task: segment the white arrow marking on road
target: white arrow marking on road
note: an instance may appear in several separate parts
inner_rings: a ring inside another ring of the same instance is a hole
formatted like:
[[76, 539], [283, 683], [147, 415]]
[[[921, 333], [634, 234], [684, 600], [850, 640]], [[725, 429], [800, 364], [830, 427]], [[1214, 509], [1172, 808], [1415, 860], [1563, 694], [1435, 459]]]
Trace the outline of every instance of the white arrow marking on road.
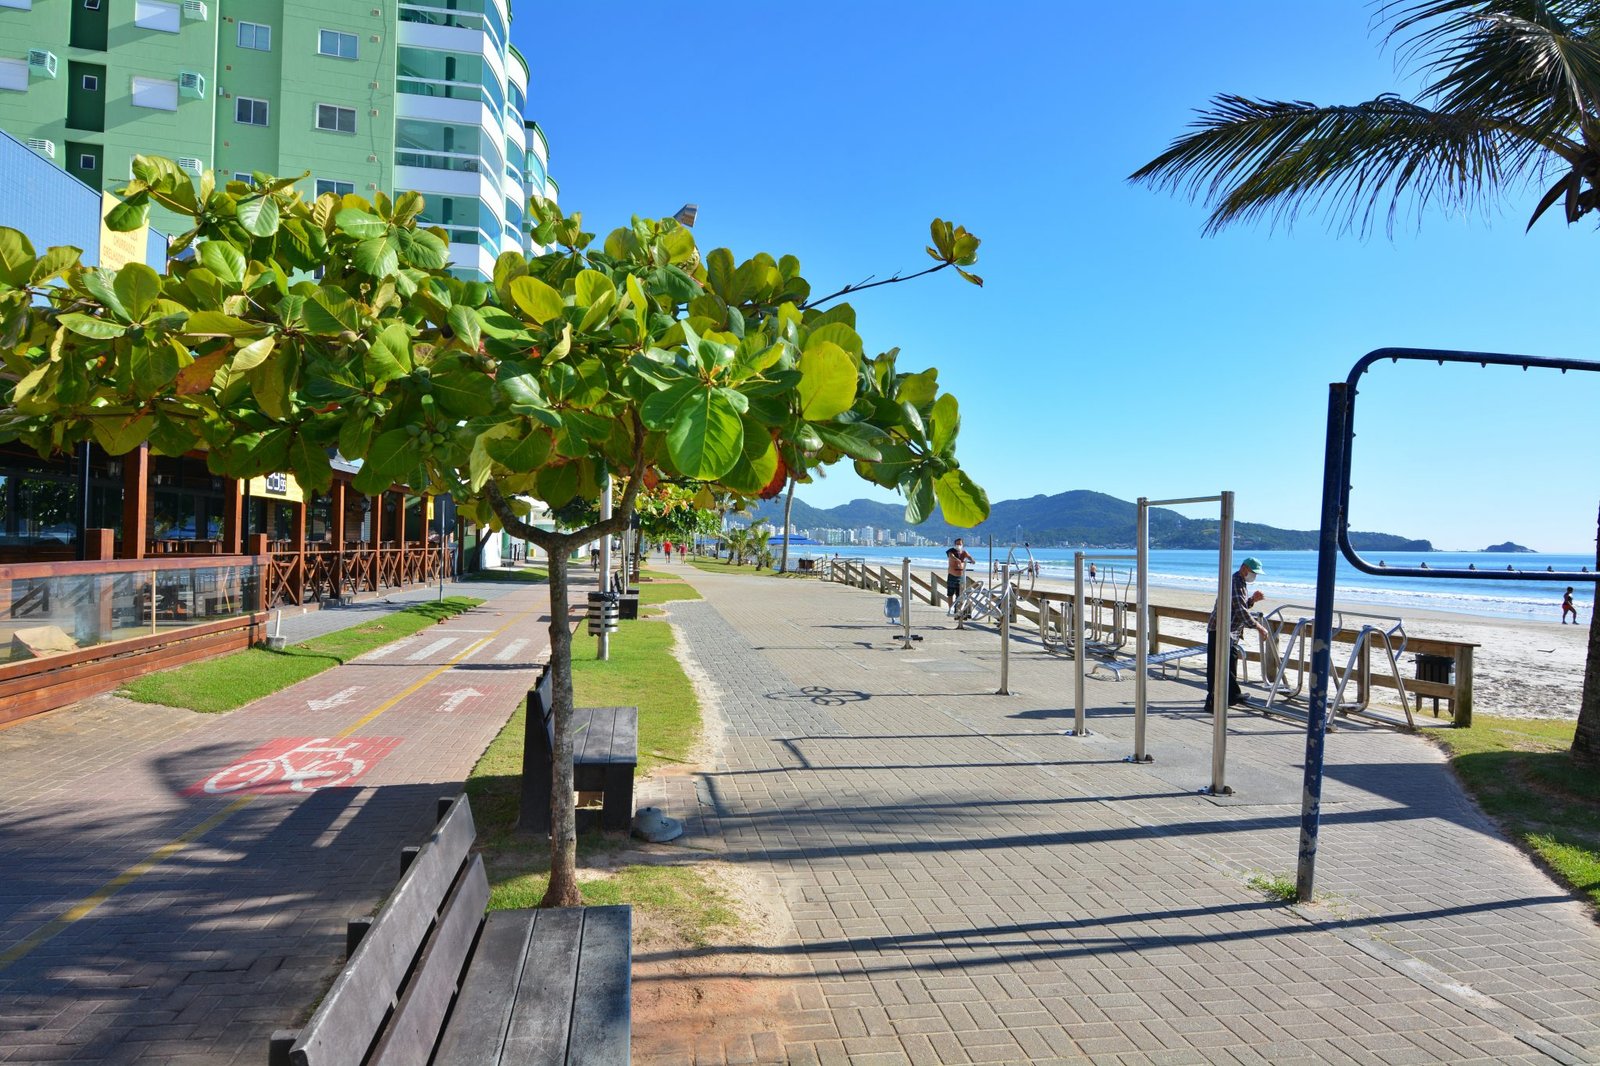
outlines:
[[323, 699], [307, 700], [308, 708], [314, 711], [326, 710], [350, 702], [354, 695], [362, 690], [363, 686], [354, 686], [339, 691], [331, 696]]
[[519, 639], [510, 642], [500, 651], [493, 657], [497, 661], [507, 661], [517, 654], [524, 647], [530, 642], [526, 639]]
[[448, 693], [439, 709], [441, 713], [449, 713], [454, 711], [469, 699], [482, 696], [484, 694], [472, 688], [467, 688]]

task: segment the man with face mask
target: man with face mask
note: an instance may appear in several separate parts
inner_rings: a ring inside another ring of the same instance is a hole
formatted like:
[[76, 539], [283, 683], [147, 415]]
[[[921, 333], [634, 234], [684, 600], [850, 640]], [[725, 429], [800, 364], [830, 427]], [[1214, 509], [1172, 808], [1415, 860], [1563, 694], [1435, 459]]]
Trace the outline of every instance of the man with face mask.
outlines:
[[[1247, 595], [1247, 585], [1256, 580], [1262, 571], [1262, 563], [1256, 557], [1246, 557], [1233, 575], [1231, 582], [1231, 610], [1229, 642], [1228, 705], [1249, 705], [1239, 684], [1236, 672], [1243, 655], [1242, 638], [1246, 625], [1253, 625], [1265, 639], [1269, 636], [1266, 627], [1251, 614], [1251, 608], [1265, 596], [1259, 591]], [[1206, 661], [1207, 694], [1202, 709], [1206, 713], [1213, 711], [1210, 685], [1213, 672], [1214, 643], [1218, 612], [1214, 609], [1207, 626]]]

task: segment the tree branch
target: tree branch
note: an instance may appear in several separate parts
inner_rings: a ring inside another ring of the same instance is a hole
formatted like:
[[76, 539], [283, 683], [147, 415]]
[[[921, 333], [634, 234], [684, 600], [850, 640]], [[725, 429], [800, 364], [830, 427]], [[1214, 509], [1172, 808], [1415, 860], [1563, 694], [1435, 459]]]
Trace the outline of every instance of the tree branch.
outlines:
[[821, 304], [845, 295], [875, 287], [912, 280], [944, 269], [955, 264], [946, 261], [916, 273], [903, 277], [898, 273], [889, 278], [873, 282], [869, 281], [846, 286], [831, 294], [810, 300], [800, 306], [800, 310], [813, 309]]

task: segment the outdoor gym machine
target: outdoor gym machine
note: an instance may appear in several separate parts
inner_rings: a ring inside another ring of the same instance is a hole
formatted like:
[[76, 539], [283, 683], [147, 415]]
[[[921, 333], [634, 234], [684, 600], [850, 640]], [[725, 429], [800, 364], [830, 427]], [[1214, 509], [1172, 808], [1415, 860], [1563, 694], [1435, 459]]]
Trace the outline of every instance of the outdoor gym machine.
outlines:
[[1303, 798], [1296, 887], [1298, 901], [1309, 902], [1313, 896], [1327, 722], [1337, 554], [1341, 553], [1354, 568], [1373, 577], [1412, 577], [1433, 579], [1526, 580], [1578, 583], [1600, 583], [1600, 572], [1496, 571], [1375, 566], [1356, 554], [1349, 536], [1350, 476], [1357, 383], [1372, 365], [1385, 360], [1506, 366], [1591, 372], [1600, 371], [1600, 362], [1445, 350], [1383, 347], [1357, 361], [1345, 382], [1330, 383], [1315, 606], [1312, 630], [1312, 679], [1307, 727]]

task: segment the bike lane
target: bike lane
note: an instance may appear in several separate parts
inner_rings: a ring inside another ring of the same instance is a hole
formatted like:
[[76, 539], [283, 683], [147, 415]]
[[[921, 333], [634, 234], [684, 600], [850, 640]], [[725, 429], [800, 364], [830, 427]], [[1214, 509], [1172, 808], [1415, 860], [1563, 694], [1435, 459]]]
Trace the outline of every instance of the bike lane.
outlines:
[[344, 919], [369, 911], [397, 875], [397, 849], [426, 835], [438, 796], [453, 793], [524, 695], [547, 651], [548, 595], [543, 586], [519, 590], [231, 713], [207, 720], [136, 753], [75, 768], [62, 739], [38, 754], [59, 759], [63, 768], [21, 797], [0, 791], [0, 1061], [189, 1062], [260, 1061], [271, 1029], [290, 1024], [319, 995], [342, 956]]

